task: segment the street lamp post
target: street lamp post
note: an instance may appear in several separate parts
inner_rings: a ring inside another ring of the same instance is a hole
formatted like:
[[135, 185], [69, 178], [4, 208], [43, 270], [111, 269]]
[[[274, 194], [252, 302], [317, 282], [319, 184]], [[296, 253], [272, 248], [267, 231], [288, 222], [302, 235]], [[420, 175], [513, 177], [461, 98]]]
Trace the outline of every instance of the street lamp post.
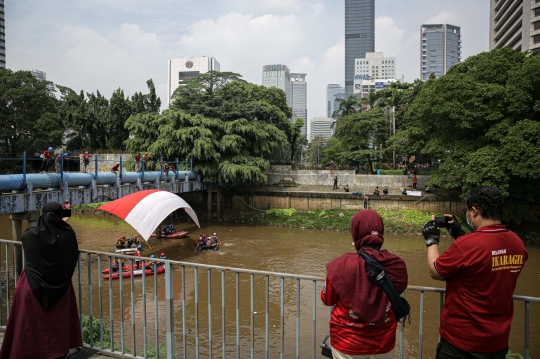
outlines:
[[[395, 135], [395, 106], [393, 106], [392, 109], [392, 121], [393, 131], [393, 135]], [[395, 171], [396, 167], [396, 151], [394, 146], [393, 153], [393, 168]]]

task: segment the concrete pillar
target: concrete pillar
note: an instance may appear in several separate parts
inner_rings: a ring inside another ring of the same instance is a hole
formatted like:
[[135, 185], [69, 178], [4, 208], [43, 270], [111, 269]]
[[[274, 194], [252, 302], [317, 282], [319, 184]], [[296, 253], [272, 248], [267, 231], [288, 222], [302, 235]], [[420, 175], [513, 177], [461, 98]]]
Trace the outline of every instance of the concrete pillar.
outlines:
[[12, 240], [15, 241], [19, 241], [21, 240], [22, 232], [22, 219], [19, 214], [12, 214], [8, 217], [11, 219], [12, 223]]
[[211, 219], [212, 217], [212, 200], [213, 192], [210, 190], [208, 190], [207, 208], [207, 215], [208, 219]]
[[221, 221], [221, 212], [222, 200], [222, 196], [221, 189], [218, 189], [217, 194], [217, 215], [218, 221]]
[[37, 225], [37, 221], [39, 217], [40, 214], [39, 211], [35, 210], [36, 211], [31, 211], [27, 212], [28, 228], [33, 227]]

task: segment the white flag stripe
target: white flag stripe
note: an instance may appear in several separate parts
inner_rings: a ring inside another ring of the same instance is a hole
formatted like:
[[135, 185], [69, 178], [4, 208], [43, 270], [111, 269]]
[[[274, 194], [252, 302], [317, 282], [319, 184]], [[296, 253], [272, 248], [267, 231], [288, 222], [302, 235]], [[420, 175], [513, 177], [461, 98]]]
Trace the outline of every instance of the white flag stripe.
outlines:
[[200, 228], [198, 220], [194, 212], [186, 201], [172, 193], [167, 191], [159, 191], [151, 194], [142, 199], [130, 212], [126, 217], [125, 221], [135, 228], [147, 242], [153, 232], [170, 213], [180, 208], [185, 208], [188, 214]]

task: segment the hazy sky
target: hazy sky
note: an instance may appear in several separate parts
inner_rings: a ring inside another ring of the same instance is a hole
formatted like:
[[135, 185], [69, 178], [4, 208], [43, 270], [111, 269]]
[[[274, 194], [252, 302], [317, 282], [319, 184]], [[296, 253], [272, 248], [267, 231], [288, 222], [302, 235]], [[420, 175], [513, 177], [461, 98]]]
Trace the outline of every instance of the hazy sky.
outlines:
[[[47, 73], [47, 79], [78, 91], [94, 92], [98, 90], [108, 98], [118, 86], [130, 95], [137, 91], [146, 91], [146, 79], [153, 78], [163, 104], [167, 104], [167, 60], [172, 57], [195, 56], [215, 56], [220, 63], [222, 71], [233, 71], [242, 74], [247, 81], [261, 85], [262, 65], [279, 63], [286, 64], [292, 72], [307, 73], [308, 91], [308, 118], [325, 115], [325, 90], [327, 83], [344, 83], [344, 0], [88, 0], [5, 0], [7, 67], [16, 70], [38, 69]], [[376, 50], [397, 58], [397, 75], [410, 82], [420, 76], [420, 24], [425, 23], [448, 23], [462, 27], [463, 58], [488, 50], [489, 0], [376, 0]]]

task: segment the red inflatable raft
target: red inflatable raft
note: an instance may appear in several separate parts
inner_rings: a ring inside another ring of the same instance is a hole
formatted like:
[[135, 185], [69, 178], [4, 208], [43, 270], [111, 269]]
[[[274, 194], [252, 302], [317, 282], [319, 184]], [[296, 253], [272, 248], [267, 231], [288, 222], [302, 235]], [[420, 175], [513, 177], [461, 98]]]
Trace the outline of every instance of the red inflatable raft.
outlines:
[[[185, 237], [190, 233], [187, 231], [178, 231], [172, 234], [166, 235], [165, 236], [164, 232], [161, 232], [161, 238], [181, 238]], [[155, 234], [152, 234], [151, 237], [155, 237]]]
[[[143, 269], [136, 269], [132, 272], [134, 277], [138, 277], [142, 276]], [[122, 271], [122, 277], [125, 278], [130, 278], [131, 276], [131, 270], [124, 270], [126, 271]], [[155, 274], [155, 272], [150, 269], [145, 269], [145, 275], [147, 276], [151, 276]], [[165, 268], [162, 266], [157, 268], [157, 274], [161, 274], [165, 272]], [[119, 273], [113, 273], [112, 275], [112, 279], [119, 279]], [[102, 279], [108, 280], [109, 279], [109, 275], [105, 275]]]

